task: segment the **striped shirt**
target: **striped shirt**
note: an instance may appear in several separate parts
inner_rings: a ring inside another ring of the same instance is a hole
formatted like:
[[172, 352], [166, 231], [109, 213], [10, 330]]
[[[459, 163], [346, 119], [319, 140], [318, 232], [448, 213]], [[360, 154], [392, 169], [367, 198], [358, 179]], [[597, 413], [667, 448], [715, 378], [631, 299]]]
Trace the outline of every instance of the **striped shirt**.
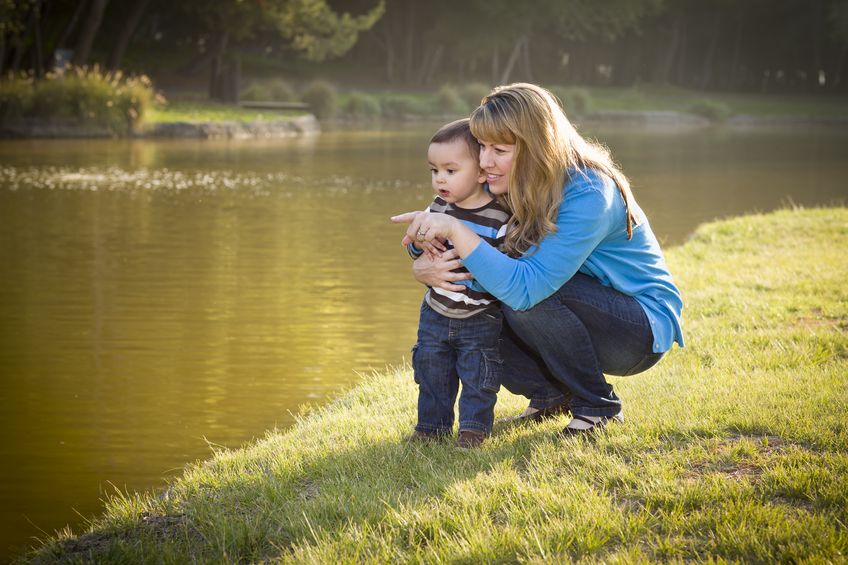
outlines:
[[[481, 238], [492, 246], [503, 251], [507, 222], [512, 215], [495, 199], [480, 207], [473, 209], [459, 208], [437, 196], [426, 211], [433, 213], [445, 213], [458, 219]], [[458, 281], [454, 283], [466, 287], [460, 292], [451, 291], [440, 288], [429, 288], [425, 296], [425, 300], [429, 306], [442, 315], [451, 318], [458, 319], [470, 317], [492, 307], [498, 300], [486, 291], [475, 279]], [[410, 245], [408, 249], [413, 257], [420, 256], [421, 252]], [[452, 272], [465, 273], [469, 271], [463, 265]], [[453, 246], [449, 240], [445, 246], [451, 250]]]

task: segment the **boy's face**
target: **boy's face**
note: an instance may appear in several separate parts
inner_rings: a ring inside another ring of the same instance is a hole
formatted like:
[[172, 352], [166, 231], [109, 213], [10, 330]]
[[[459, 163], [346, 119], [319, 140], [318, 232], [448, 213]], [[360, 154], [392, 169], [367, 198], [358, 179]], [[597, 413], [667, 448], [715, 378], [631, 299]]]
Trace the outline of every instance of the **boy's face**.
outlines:
[[484, 205], [490, 199], [481, 186], [484, 179], [477, 160], [473, 158], [470, 150], [464, 140], [460, 139], [445, 143], [431, 143], [428, 150], [428, 160], [430, 165], [432, 185], [433, 189], [443, 200], [461, 207], [471, 208]]

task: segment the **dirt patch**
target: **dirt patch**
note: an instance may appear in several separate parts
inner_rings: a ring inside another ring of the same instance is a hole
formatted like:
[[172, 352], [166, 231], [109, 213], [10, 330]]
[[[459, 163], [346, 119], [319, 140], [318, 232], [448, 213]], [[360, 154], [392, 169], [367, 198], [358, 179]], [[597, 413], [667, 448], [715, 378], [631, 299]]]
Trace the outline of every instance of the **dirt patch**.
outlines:
[[306, 500], [311, 500], [317, 497], [320, 491], [320, 489], [317, 483], [309, 479], [305, 479], [301, 485], [299, 495], [301, 499]]
[[[728, 479], [735, 480], [754, 480], [761, 475], [764, 470], [764, 463], [773, 455], [785, 449], [787, 445], [787, 441], [778, 436], [766, 435], [737, 435], [726, 439], [711, 447], [711, 457], [705, 460], [693, 461], [689, 470], [684, 477], [686, 481], [695, 481], [708, 474], [718, 474]], [[753, 452], [738, 452], [743, 441], [749, 442]]]
[[837, 315], [827, 315], [819, 308], [813, 308], [809, 315], [799, 316], [794, 321], [796, 325], [806, 329], [831, 328], [841, 330], [848, 329], [848, 317]]
[[60, 551], [51, 555], [40, 555], [32, 563], [52, 563], [56, 557], [61, 561], [90, 558], [96, 560], [98, 556], [107, 555], [113, 543], [135, 540], [142, 537], [161, 542], [187, 538], [202, 541], [202, 536], [193, 526], [189, 524], [184, 514], [169, 516], [154, 515], [144, 511], [140, 517], [140, 523], [136, 526], [122, 530], [93, 532], [60, 542], [59, 547]]

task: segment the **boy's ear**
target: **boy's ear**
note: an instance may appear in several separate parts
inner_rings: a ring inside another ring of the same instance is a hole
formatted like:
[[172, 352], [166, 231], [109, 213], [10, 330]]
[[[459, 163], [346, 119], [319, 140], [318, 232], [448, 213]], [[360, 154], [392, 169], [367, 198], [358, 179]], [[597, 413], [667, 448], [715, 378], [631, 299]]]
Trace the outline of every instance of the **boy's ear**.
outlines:
[[486, 181], [486, 174], [481, 168], [478, 173], [478, 177], [477, 182], [480, 184], [484, 184]]

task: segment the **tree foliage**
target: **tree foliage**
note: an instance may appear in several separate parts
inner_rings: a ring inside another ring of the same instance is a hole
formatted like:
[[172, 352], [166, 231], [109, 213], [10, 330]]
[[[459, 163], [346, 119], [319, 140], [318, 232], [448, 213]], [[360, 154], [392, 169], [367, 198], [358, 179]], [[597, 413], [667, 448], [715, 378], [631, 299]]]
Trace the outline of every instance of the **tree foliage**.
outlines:
[[[87, 62], [152, 73], [168, 71], [186, 75], [210, 72], [210, 88], [238, 68], [239, 54], [250, 54], [249, 60], [266, 59], [266, 65], [300, 73], [302, 78], [330, 73], [339, 81], [387, 83], [409, 87], [475, 82], [491, 84], [519, 79], [565, 85], [629, 85], [641, 82], [656, 82], [695, 88], [749, 91], [848, 91], [848, 10], [848, 0], [569, 0], [463, 0], [223, 0], [0, 0], [0, 71], [49, 68], [55, 49], [83, 46], [89, 29], [96, 33]], [[105, 5], [100, 26], [83, 24], [99, 21], [91, 11]], [[334, 65], [328, 61], [344, 57], [343, 64]]]

